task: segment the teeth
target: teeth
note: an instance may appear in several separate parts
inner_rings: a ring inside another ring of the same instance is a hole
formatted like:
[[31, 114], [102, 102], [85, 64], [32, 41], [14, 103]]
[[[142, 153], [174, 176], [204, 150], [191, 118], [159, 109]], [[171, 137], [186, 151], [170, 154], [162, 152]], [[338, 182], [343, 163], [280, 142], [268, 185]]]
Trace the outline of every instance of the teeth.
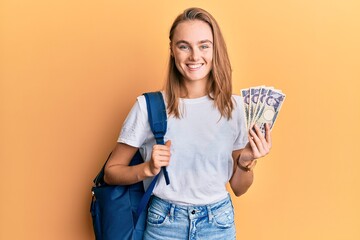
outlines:
[[202, 66], [202, 64], [193, 64], [191, 65], [187, 65], [190, 69], [194, 69], [198, 68]]

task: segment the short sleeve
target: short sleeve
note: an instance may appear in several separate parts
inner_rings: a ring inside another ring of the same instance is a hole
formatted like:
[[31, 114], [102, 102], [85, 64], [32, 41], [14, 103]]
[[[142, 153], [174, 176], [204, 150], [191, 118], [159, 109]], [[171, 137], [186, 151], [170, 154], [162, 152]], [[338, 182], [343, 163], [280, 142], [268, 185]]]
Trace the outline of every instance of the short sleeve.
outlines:
[[234, 115], [233, 115], [235, 122], [236, 120], [236, 125], [237, 135], [234, 143], [233, 150], [236, 150], [244, 148], [248, 142], [248, 133], [246, 125], [246, 120], [244, 110], [244, 105], [242, 96], [233, 95], [233, 96], [235, 100], [235, 104]]
[[123, 124], [118, 140], [119, 143], [124, 143], [134, 147], [141, 147], [146, 140], [149, 128], [147, 118], [146, 102], [144, 96], [139, 96], [136, 102], [129, 113]]

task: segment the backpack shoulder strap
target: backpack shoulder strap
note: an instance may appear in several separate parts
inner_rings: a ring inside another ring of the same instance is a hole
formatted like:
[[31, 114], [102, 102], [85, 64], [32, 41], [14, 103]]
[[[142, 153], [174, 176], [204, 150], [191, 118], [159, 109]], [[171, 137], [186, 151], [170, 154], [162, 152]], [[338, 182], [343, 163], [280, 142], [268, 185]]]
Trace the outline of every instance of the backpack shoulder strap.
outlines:
[[[144, 93], [146, 100], [147, 106], [148, 116], [150, 127], [153, 133], [156, 140], [157, 144], [161, 144], [164, 145], [164, 136], [166, 132], [167, 128], [167, 118], [166, 109], [163, 97], [161, 92], [152, 92], [148, 93]], [[157, 174], [153, 179], [145, 193], [140, 201], [137, 211], [138, 217], [146, 207], [152, 194], [154, 188], [160, 174]], [[171, 183], [170, 182], [166, 168], [167, 167], [162, 167], [162, 171], [167, 185]]]
[[[149, 124], [158, 145], [159, 144], [164, 145], [164, 135], [166, 134], [167, 126], [167, 118], [166, 109], [163, 97], [161, 92], [152, 92], [148, 93], [145, 93], [144, 95], [146, 99], [148, 115]], [[162, 169], [165, 179], [167, 186], [170, 182], [167, 171], [165, 167], [162, 167]]]
[[165, 105], [163, 97], [161, 92], [151, 92], [149, 93], [144, 93], [143, 95], [145, 96], [147, 105], [148, 118], [150, 125], [152, 131], [155, 137], [157, 144], [165, 144], [164, 141], [164, 136], [166, 132], [167, 128], [167, 117]]

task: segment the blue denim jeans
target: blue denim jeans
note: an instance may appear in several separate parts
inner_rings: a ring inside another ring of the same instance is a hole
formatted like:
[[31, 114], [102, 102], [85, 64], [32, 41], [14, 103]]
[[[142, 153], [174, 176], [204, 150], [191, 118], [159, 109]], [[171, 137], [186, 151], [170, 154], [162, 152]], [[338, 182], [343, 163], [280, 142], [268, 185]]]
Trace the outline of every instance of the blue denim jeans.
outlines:
[[144, 240], [228, 240], [232, 240], [236, 239], [234, 219], [234, 211], [232, 203], [229, 196], [225, 199], [213, 204], [201, 206], [190, 206], [176, 205], [163, 200], [153, 195], [148, 210], [147, 223], [144, 235]]

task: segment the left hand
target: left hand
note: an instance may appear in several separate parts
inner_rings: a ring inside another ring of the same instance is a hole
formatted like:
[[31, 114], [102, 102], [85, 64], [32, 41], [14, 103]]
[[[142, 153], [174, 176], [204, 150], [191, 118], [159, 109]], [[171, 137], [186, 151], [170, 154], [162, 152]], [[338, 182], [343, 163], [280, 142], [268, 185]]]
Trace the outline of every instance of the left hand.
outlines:
[[266, 156], [270, 151], [272, 144], [270, 129], [269, 124], [265, 124], [265, 136], [263, 136], [259, 127], [256, 124], [250, 128], [248, 139], [249, 137], [249, 142], [245, 147], [241, 153], [238, 164], [242, 164], [240, 165], [245, 166], [250, 165], [253, 160]]

